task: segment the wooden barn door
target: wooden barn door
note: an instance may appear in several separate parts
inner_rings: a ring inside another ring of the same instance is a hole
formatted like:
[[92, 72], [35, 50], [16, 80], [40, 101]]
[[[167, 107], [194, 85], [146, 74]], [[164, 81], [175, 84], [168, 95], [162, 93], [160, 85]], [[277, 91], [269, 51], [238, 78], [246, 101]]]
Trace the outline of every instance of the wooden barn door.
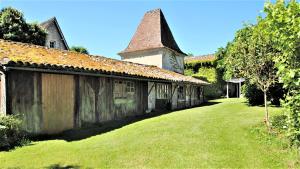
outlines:
[[49, 74], [42, 74], [42, 101], [43, 121], [43, 125], [44, 133], [47, 134], [59, 133], [65, 130], [73, 128], [74, 124], [74, 102], [75, 104], [74, 95], [74, 77], [71, 75]]

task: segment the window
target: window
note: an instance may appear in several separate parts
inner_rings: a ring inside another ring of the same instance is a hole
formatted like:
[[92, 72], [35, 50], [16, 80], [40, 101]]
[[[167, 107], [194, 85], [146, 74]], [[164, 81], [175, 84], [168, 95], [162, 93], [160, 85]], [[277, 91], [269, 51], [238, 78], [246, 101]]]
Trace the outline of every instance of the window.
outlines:
[[126, 83], [126, 92], [129, 93], [134, 93], [135, 91], [135, 89], [134, 82], [128, 81]]
[[180, 100], [184, 100], [185, 98], [184, 87], [183, 86], [179, 86], [178, 89], [178, 99]]
[[115, 80], [114, 83], [114, 88], [113, 92], [114, 98], [127, 98], [128, 94], [133, 94], [135, 91], [135, 87], [134, 82], [128, 81]]
[[50, 41], [50, 48], [56, 48], [56, 41]]
[[169, 93], [170, 85], [166, 84], [157, 84], [157, 88], [156, 92], [157, 94], [157, 99], [168, 99]]

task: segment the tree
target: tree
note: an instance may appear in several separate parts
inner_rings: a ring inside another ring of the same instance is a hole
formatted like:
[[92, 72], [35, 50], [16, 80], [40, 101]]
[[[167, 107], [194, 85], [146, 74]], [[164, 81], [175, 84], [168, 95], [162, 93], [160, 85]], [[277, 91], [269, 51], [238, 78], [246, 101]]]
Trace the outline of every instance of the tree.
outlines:
[[276, 65], [278, 69], [278, 74], [280, 81], [284, 84], [284, 88], [288, 91], [285, 97], [285, 103], [284, 105], [288, 119], [287, 121], [288, 127], [288, 135], [291, 140], [293, 144], [300, 146], [300, 25], [300, 4], [296, 0], [292, 0], [287, 3], [283, 0], [279, 0], [275, 3], [266, 3], [264, 11], [266, 15], [265, 19], [267, 24], [266, 27], [267, 31], [269, 31], [275, 48], [281, 52], [275, 59]]
[[227, 74], [237, 77], [243, 77], [247, 79], [251, 84], [256, 84], [259, 89], [263, 91], [264, 95], [265, 113], [265, 121], [268, 128], [270, 130], [269, 114], [268, 110], [267, 93], [270, 87], [275, 84], [277, 80], [274, 59], [274, 57], [278, 55], [278, 51], [273, 48], [271, 39], [268, 31], [264, 29], [267, 24], [260, 18], [257, 25], [247, 25], [236, 33], [236, 36], [232, 43], [228, 47], [224, 61], [224, 65], [226, 65]]
[[2, 39], [15, 41], [27, 43], [30, 43], [43, 46], [45, 43], [47, 33], [40, 27], [36, 24], [32, 24], [26, 23], [26, 22], [22, 13], [15, 9], [10, 7], [6, 8], [5, 8], [0, 11], [0, 38]]
[[85, 48], [81, 46], [72, 46], [70, 50], [73, 51], [85, 54], [89, 54], [88, 50]]

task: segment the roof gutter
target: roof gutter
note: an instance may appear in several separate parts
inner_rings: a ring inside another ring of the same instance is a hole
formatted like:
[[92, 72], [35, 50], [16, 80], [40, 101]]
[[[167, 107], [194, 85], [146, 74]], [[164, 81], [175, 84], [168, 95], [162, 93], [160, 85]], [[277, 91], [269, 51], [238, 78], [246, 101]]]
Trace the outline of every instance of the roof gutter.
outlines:
[[80, 72], [64, 70], [43, 69], [39, 68], [18, 67], [10, 66], [2, 66], [4, 71], [6, 72], [10, 70], [17, 70], [30, 71], [46, 73], [62, 74], [77, 75], [93, 76], [102, 77], [118, 78], [122, 79], [133, 80], [144, 81], [151, 82], [170, 83], [182, 83], [198, 85], [206, 85], [204, 84], [198, 84], [186, 82], [182, 81], [183, 82], [179, 82], [167, 80], [163, 80], [147, 78], [135, 77], [122, 76], [120, 75], [106, 74], [94, 73]]

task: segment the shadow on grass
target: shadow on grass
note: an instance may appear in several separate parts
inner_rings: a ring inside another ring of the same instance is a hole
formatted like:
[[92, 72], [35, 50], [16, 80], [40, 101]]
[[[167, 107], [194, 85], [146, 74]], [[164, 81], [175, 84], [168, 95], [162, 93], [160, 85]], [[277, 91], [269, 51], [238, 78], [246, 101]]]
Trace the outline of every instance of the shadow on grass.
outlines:
[[81, 167], [79, 166], [69, 165], [63, 166], [59, 164], [54, 164], [52, 165], [51, 165], [47, 167], [44, 168], [49, 169], [78, 169]]
[[[160, 116], [165, 114], [169, 114], [175, 111], [166, 111], [164, 112], [154, 112], [146, 114], [131, 117], [127, 117], [120, 120], [109, 121], [107, 122], [91, 125], [87, 127], [79, 128], [66, 131], [60, 134], [54, 135], [46, 135], [36, 136], [31, 139], [38, 140], [42, 140], [61, 139], [69, 142], [74, 141], [76, 141], [88, 138], [97, 135], [101, 134], [117, 129], [122, 128], [122, 127], [142, 120]], [[210, 101], [208, 102], [196, 107], [192, 107], [190, 108], [195, 108], [199, 107], [215, 105], [221, 102], [214, 101]]]

